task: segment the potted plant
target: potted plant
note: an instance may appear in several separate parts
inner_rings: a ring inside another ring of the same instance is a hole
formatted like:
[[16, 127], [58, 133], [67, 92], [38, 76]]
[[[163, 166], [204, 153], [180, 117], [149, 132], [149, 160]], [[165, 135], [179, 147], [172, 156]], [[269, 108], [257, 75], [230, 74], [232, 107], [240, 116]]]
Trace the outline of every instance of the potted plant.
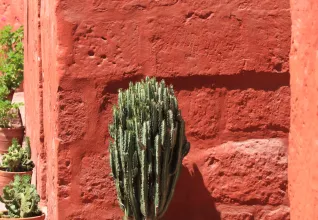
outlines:
[[9, 89], [6, 85], [4, 81], [3, 83], [3, 79], [0, 75], [0, 100], [6, 100], [6, 99], [10, 101], [12, 101], [13, 96], [13, 92], [9, 90]]
[[14, 90], [20, 87], [21, 83], [23, 80], [24, 58], [24, 54], [23, 37], [24, 35], [23, 30], [23, 26], [13, 32], [11, 25], [6, 25], [0, 32], [0, 70], [1, 74], [0, 79], [0, 98], [6, 97], [5, 98], [11, 101], [13, 96]]
[[24, 134], [24, 129], [22, 125], [21, 127], [21, 121], [19, 117], [19, 106], [22, 104], [16, 103], [11, 103], [10, 101], [6, 100], [0, 100], [0, 153], [4, 153], [8, 151], [8, 148], [11, 144], [13, 138], [16, 138], [21, 145], [22, 143], [23, 138]]
[[27, 136], [26, 141], [26, 146], [22, 147], [15, 138], [12, 140], [12, 144], [9, 148], [8, 153], [5, 153], [2, 157], [2, 161], [0, 165], [0, 192], [2, 191], [3, 187], [10, 183], [14, 178], [15, 175], [28, 175], [32, 176], [32, 171], [35, 165], [31, 159], [31, 150], [29, 138]]
[[182, 166], [182, 161], [189, 151], [190, 145], [185, 136], [185, 123], [182, 118], [172, 86], [167, 87], [164, 81], [158, 83], [155, 78], [151, 79], [147, 77], [145, 81], [142, 81], [135, 84], [130, 84], [128, 89], [124, 91], [119, 90], [118, 101], [118, 105], [113, 107], [113, 122], [109, 127], [110, 136], [113, 137], [109, 147], [110, 153], [110, 163], [113, 177], [115, 182], [119, 203], [125, 214], [125, 219], [133, 219], [137, 220], [146, 219], [158, 219], [162, 217], [166, 211], [173, 196], [175, 188]]
[[12, 182], [3, 189], [3, 194], [0, 198], [0, 201], [5, 204], [7, 210], [0, 213], [0, 220], [9, 220], [13, 218], [23, 220], [45, 220], [45, 215], [40, 209], [38, 205], [40, 201], [40, 197], [38, 194], [34, 185], [30, 183], [32, 177], [28, 175], [22, 176], [16, 175], [13, 182]]

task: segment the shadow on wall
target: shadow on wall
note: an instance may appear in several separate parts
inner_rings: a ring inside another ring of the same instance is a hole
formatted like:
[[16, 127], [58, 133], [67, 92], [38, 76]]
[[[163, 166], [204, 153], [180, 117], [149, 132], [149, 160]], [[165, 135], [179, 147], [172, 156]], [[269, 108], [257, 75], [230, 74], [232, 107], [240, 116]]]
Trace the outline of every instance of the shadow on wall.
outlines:
[[188, 220], [209, 220], [211, 219], [216, 220], [220, 220], [220, 213], [216, 209], [213, 199], [208, 191], [205, 187], [202, 176], [197, 166], [195, 164], [191, 173], [187, 167], [183, 166], [181, 175], [177, 184], [175, 194], [168, 210], [163, 220], [173, 220], [177, 219]]

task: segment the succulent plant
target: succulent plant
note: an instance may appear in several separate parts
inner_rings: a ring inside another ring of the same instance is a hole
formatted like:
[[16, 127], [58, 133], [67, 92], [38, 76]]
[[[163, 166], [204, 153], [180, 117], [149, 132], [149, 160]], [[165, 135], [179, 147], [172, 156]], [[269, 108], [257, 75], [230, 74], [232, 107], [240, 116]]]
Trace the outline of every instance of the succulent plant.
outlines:
[[190, 145], [185, 136], [185, 124], [182, 118], [172, 86], [167, 87], [163, 79], [159, 84], [155, 78], [148, 78], [135, 84], [130, 83], [129, 87], [126, 91], [119, 90], [118, 99], [118, 106], [114, 106], [113, 111], [113, 123], [109, 126], [109, 130], [112, 140], [109, 147], [110, 153], [110, 160], [112, 175], [114, 179], [120, 206], [125, 211], [125, 218], [144, 219], [159, 219], [164, 215], [173, 196], [175, 188], [182, 166], [182, 160], [189, 151]]
[[26, 146], [23, 148], [18, 142], [16, 138], [12, 139], [12, 145], [9, 147], [8, 152], [3, 155], [1, 166], [0, 166], [2, 170], [10, 172], [23, 172], [32, 171], [35, 165], [31, 159], [31, 153], [30, 142], [28, 137], [26, 137]]
[[3, 188], [3, 194], [0, 198], [0, 201], [5, 204], [7, 211], [0, 214], [0, 217], [7, 218], [22, 218], [33, 217], [42, 215], [42, 213], [38, 206], [40, 199], [38, 194], [34, 185], [30, 183], [31, 181], [31, 176], [27, 175], [19, 176], [21, 175], [16, 175], [13, 182]]
[[[23, 104], [21, 103], [11, 103], [11, 101], [7, 100], [2, 100], [0, 96], [0, 128], [8, 128], [13, 127], [14, 121], [17, 119], [19, 111], [19, 107]], [[1, 87], [1, 83], [0, 86]], [[1, 88], [0, 89], [1, 91]]]

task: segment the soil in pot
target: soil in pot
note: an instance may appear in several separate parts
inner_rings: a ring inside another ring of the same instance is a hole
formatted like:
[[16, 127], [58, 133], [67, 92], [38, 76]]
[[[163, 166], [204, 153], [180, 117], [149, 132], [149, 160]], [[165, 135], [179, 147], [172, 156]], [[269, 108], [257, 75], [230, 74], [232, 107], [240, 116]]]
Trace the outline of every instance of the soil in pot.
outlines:
[[10, 147], [12, 143], [12, 139], [14, 138], [18, 139], [20, 145], [21, 144], [22, 144], [24, 133], [24, 128], [22, 127], [18, 127], [20, 128], [0, 128], [0, 154], [6, 153], [8, 151], [9, 145]]
[[14, 180], [14, 176], [17, 175], [28, 175], [32, 176], [32, 171], [26, 172], [8, 172], [1, 170], [0, 171], [0, 194], [1, 196], [3, 192], [3, 188], [7, 185], [12, 181]]
[[[0, 220], [10, 220], [14, 219], [25, 220], [45, 220], [45, 214], [43, 214], [40, 216], [25, 218], [1, 218], [0, 216]], [[1, 212], [5, 214], [6, 214], [6, 211]]]

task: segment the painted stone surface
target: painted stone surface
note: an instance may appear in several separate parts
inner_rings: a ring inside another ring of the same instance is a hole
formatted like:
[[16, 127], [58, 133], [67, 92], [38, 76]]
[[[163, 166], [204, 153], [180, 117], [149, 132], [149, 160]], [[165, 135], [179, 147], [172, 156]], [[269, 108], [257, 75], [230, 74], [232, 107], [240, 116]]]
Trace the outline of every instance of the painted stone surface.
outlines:
[[0, 5], [0, 28], [1, 28], [6, 25], [10, 24], [11, 25], [15, 28], [17, 28], [23, 24], [24, 20], [24, 0], [1, 0]]
[[37, 94], [34, 99], [26, 99], [26, 108], [36, 109], [27, 120], [27, 126], [37, 128], [33, 131], [28, 130], [34, 142], [38, 143], [37, 158], [46, 162], [38, 178], [38, 184], [47, 187], [41, 191], [43, 200], [47, 200], [49, 219], [116, 219], [121, 219], [122, 214], [117, 204], [115, 189], [111, 178], [108, 157], [108, 125], [112, 116], [111, 108], [116, 101], [117, 90], [128, 86], [128, 82], [138, 80], [147, 75], [163, 78], [174, 86], [185, 121], [187, 134], [192, 147], [184, 163], [184, 168], [178, 184], [175, 197], [167, 214], [166, 219], [267, 219], [275, 215], [288, 219], [288, 202], [286, 196], [287, 140], [289, 129], [290, 96], [289, 81], [290, 16], [289, 1], [257, 1], [214, 1], [174, 0], [154, 1], [132, 0], [128, 1], [32, 0], [28, 5], [40, 19], [29, 17], [30, 34], [27, 49], [32, 56], [28, 57], [26, 75], [30, 85], [25, 88], [27, 94]]

